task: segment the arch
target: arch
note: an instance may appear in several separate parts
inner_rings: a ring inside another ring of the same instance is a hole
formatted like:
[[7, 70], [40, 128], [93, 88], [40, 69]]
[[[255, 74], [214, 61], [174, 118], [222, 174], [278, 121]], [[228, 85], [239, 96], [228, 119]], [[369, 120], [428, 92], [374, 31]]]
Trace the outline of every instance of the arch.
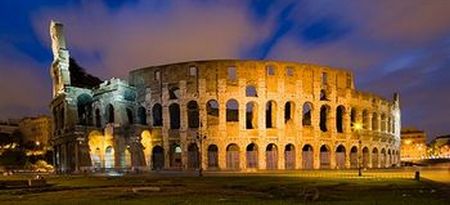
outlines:
[[295, 115], [295, 103], [293, 101], [289, 101], [285, 103], [284, 116], [285, 123], [289, 123], [288, 122], [293, 120]]
[[302, 125], [305, 126], [311, 126], [312, 124], [312, 114], [313, 108], [311, 102], [305, 102], [303, 105]]
[[387, 166], [390, 167], [392, 162], [391, 156], [392, 158], [391, 151], [389, 148], [387, 152], [387, 157], [386, 162], [387, 160]]
[[345, 115], [345, 107], [343, 105], [339, 105], [336, 109], [336, 131], [339, 133], [343, 133], [344, 131], [344, 120], [343, 116]]
[[322, 132], [327, 132], [328, 130], [328, 120], [330, 108], [328, 105], [322, 105], [320, 109], [320, 120], [319, 125]]
[[370, 152], [368, 148], [369, 147], [364, 147], [362, 150], [362, 166], [363, 168], [367, 168], [369, 167], [370, 157]]
[[160, 170], [164, 168], [164, 150], [161, 146], [157, 145], [153, 147], [152, 152], [152, 169], [156, 170]]
[[308, 144], [307, 144], [303, 146], [302, 151], [302, 165], [303, 169], [313, 169], [314, 167], [314, 155], [312, 146]]
[[266, 128], [274, 128], [276, 127], [277, 117], [277, 106], [275, 101], [273, 100], [271, 100], [266, 103]]
[[101, 126], [101, 118], [100, 109], [96, 108], [98, 109], [95, 109], [95, 124], [97, 128], [100, 128]]
[[121, 168], [125, 168], [126, 169], [131, 168], [132, 164], [130, 148], [129, 147], [125, 149], [124, 150], [121, 154], [120, 159], [121, 159], [120, 164], [121, 162]]
[[147, 113], [145, 108], [141, 106], [138, 109], [138, 114], [139, 124], [143, 125], [147, 125]]
[[276, 145], [272, 143], [266, 147], [266, 169], [278, 169], [278, 149]]
[[386, 116], [383, 112], [381, 115], [381, 130], [382, 132], [386, 132]]
[[226, 106], [226, 121], [229, 122], [238, 122], [239, 120], [239, 105], [236, 99], [231, 99], [227, 101]]
[[170, 155], [169, 153], [170, 159], [170, 167], [177, 168], [181, 168], [182, 166], [182, 161], [181, 157], [182, 155], [182, 151], [180, 145], [176, 144], [172, 144], [170, 150]]
[[113, 169], [115, 166], [115, 161], [114, 150], [112, 146], [108, 146], [105, 150], [105, 168], [108, 169]]
[[387, 119], [387, 127], [386, 131], [387, 133], [391, 133], [392, 123], [392, 121], [390, 115]]
[[162, 126], [163, 124], [162, 108], [161, 104], [157, 103], [153, 105], [152, 110], [153, 126], [158, 127], [158, 126]]
[[84, 125], [90, 125], [92, 121], [92, 97], [89, 95], [85, 93], [83, 93], [77, 97], [77, 110], [78, 114], [79, 124]]
[[336, 155], [335, 153], [336, 159], [336, 168], [341, 169], [345, 168], [346, 156], [346, 151], [345, 146], [341, 145], [339, 145], [336, 149]]
[[358, 166], [358, 150], [356, 146], [353, 146], [350, 151], [350, 167], [353, 168], [357, 168]]
[[173, 104], [170, 104], [169, 109], [170, 125], [170, 129], [179, 129], [180, 127], [180, 108], [179, 104], [175, 103], [171, 103]]
[[213, 100], [209, 100], [206, 105], [207, 117], [207, 125], [218, 125], [219, 123], [219, 104], [216, 100], [212, 99]]
[[246, 105], [246, 129], [257, 129], [258, 127], [258, 107], [257, 103], [252, 101], [253, 102], [248, 102]]
[[114, 108], [112, 104], [108, 104], [106, 109], [107, 117], [107, 122], [110, 123], [114, 123], [115, 121], [115, 113]]
[[372, 115], [372, 130], [377, 131], [379, 131], [379, 122], [378, 115], [375, 111]]
[[329, 147], [326, 145], [322, 145], [320, 148], [320, 168], [330, 168], [330, 159], [331, 153]]
[[128, 124], [133, 124], [134, 122], [134, 117], [133, 112], [130, 108], [126, 108], [126, 112], [127, 116]]
[[372, 155], [372, 168], [378, 168], [379, 166], [379, 155], [378, 150], [375, 146], [375, 148], [373, 148]]
[[239, 155], [239, 147], [235, 144], [229, 144], [226, 149], [226, 164], [227, 169], [235, 170], [239, 169], [240, 160]]
[[353, 132], [353, 128], [356, 122], [357, 112], [356, 108], [351, 108], [350, 117], [350, 124], [351, 122], [350, 126], [352, 129]]
[[383, 148], [381, 149], [380, 160], [380, 167], [382, 168], [386, 167], [386, 152], [385, 148]]
[[217, 145], [213, 144], [212, 144], [208, 146], [208, 168], [217, 168], [218, 166], [218, 149]]
[[285, 169], [289, 170], [290, 169], [295, 169], [296, 165], [295, 163], [296, 159], [295, 146], [292, 144], [287, 144], [285, 147], [284, 155], [285, 157]]
[[199, 151], [198, 147], [196, 143], [192, 143], [188, 145], [187, 162], [187, 167], [190, 169], [195, 169], [199, 168], [200, 163], [199, 156]]
[[363, 125], [363, 129], [368, 130], [370, 129], [369, 124], [369, 115], [367, 110], [365, 110], [367, 109], [363, 110], [362, 115]]
[[192, 100], [193, 101], [189, 101], [187, 105], [187, 109], [188, 125], [189, 128], [199, 128], [200, 123], [199, 116], [199, 107], [197, 102]]
[[94, 170], [98, 170], [102, 168], [101, 157], [101, 151], [99, 147], [97, 147], [94, 152], [91, 152], [91, 160]]
[[323, 88], [320, 92], [320, 101], [328, 101], [327, 94], [325, 90]]
[[255, 86], [251, 85], [247, 85], [246, 88], [246, 92], [245, 92], [247, 97], [258, 97], [257, 92], [257, 90]]
[[256, 144], [252, 143], [250, 143], [246, 148], [246, 154], [247, 168], [251, 169], [252, 168], [258, 168], [258, 149]]

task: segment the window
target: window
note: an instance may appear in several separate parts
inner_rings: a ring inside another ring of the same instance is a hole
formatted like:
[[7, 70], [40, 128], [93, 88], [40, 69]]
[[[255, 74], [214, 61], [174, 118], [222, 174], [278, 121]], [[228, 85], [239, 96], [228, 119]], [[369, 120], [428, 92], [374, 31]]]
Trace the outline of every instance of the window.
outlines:
[[257, 97], [257, 92], [255, 86], [251, 85], [247, 85], [249, 86], [246, 86], [246, 96], [249, 97]]
[[322, 85], [326, 85], [328, 80], [328, 76], [326, 72], [323, 72], [322, 75], [322, 82], [321, 80], [322, 84]]
[[267, 66], [266, 71], [267, 69], [267, 75], [273, 76], [274, 74], [275, 76], [275, 70], [274, 66]]
[[193, 77], [197, 76], [197, 67], [193, 66], [190, 66], [189, 69], [189, 76], [193, 76]]
[[154, 80], [159, 81], [160, 79], [160, 71], [155, 71], [154, 74]]
[[293, 76], [294, 73], [294, 69], [291, 67], [287, 67], [286, 70], [286, 75], [289, 76]]
[[238, 79], [237, 78], [236, 67], [232, 66], [230, 67], [228, 67], [228, 80], [234, 81]]

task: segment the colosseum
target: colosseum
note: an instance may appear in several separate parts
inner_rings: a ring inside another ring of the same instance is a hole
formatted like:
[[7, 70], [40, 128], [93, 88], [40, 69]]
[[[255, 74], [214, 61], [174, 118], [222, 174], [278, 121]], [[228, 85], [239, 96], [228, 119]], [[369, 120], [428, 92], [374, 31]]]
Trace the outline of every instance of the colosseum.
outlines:
[[63, 25], [52, 21], [50, 28], [54, 58], [51, 68], [53, 83], [53, 98], [50, 105], [54, 123], [54, 133], [51, 141], [54, 152], [54, 162], [59, 172], [102, 172], [110, 170], [125, 172], [135, 170], [145, 171], [160, 170], [189, 170], [242, 171], [312, 169], [349, 169], [361, 166], [365, 168], [385, 168], [399, 165], [400, 119], [399, 96], [395, 93], [391, 101], [373, 94], [356, 90], [352, 73], [347, 70], [302, 63], [261, 60], [213, 60], [185, 62], [147, 67], [131, 71], [127, 81], [115, 78], [104, 81], [86, 73], [69, 55], [63, 32]]

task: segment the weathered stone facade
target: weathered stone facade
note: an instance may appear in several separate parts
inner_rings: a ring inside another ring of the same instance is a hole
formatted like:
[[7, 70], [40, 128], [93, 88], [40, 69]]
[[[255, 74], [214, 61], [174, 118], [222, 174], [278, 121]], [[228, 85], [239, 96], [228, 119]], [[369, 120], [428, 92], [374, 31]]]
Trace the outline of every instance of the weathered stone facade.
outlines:
[[[59, 79], [67, 74], [69, 63], [56, 56], [52, 68], [54, 83], [54, 97], [51, 106], [55, 123], [53, 142], [55, 153], [55, 161], [60, 171], [70, 171], [138, 168], [142, 170], [167, 169], [192, 169], [249, 171], [271, 169], [357, 168], [358, 163], [367, 168], [382, 168], [399, 164], [400, 128], [399, 96], [395, 93], [393, 101], [389, 101], [369, 93], [360, 92], [355, 89], [352, 73], [346, 70], [302, 63], [272, 61], [228, 60], [195, 61], [144, 68], [129, 72], [129, 82], [113, 79], [91, 88], [82, 88], [71, 85], [69, 79]], [[68, 60], [69, 52], [64, 48], [63, 52]]]

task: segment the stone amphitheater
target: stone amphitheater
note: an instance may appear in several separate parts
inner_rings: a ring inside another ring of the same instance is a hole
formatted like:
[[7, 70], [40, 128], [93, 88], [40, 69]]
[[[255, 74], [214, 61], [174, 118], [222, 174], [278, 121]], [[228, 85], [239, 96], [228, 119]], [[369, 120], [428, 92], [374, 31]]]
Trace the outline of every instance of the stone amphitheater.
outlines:
[[54, 160], [59, 172], [92, 172], [112, 170], [120, 171], [183, 170], [224, 170], [243, 171], [313, 169], [349, 169], [361, 166], [367, 168], [385, 168], [399, 165], [400, 128], [401, 120], [398, 94], [393, 94], [393, 100], [388, 100], [373, 94], [355, 89], [353, 73], [347, 70], [302, 63], [262, 60], [217, 60], [195, 61], [148, 67], [131, 71], [127, 81], [114, 78], [104, 81], [88, 74], [71, 58], [65, 43], [62, 24], [53, 21], [50, 28], [54, 58], [51, 68], [53, 83], [53, 99], [50, 105], [54, 121], [54, 134], [52, 141], [54, 152]]

